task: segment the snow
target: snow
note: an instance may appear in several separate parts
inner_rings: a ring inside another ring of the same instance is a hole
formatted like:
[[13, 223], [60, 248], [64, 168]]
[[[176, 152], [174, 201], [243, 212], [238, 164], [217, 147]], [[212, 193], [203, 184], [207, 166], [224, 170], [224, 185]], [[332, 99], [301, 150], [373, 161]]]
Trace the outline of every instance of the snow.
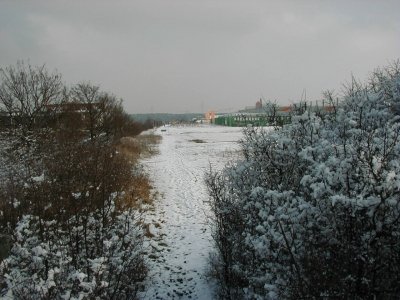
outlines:
[[221, 127], [209, 125], [202, 126], [174, 126], [158, 128], [155, 133], [162, 135], [159, 154], [144, 161], [144, 165], [153, 181], [155, 188], [160, 195], [155, 202], [155, 210], [149, 213], [147, 220], [151, 237], [147, 241], [150, 261], [149, 270], [149, 277], [146, 291], [141, 295], [141, 299], [214, 299], [214, 285], [206, 277], [209, 254], [213, 247], [210, 230], [207, 220], [207, 206], [208, 196], [204, 180], [205, 172], [209, 171], [210, 165], [214, 169], [220, 170], [226, 163], [239, 156], [239, 146], [238, 141], [242, 136], [242, 128]]
[[38, 183], [43, 182], [44, 180], [44, 174], [39, 175], [41, 176], [32, 177], [32, 181]]

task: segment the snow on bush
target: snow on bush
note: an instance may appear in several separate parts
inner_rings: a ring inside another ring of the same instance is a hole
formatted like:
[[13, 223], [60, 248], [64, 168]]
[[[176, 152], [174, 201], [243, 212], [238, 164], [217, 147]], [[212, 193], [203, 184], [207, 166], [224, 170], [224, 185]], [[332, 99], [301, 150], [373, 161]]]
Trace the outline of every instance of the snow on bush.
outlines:
[[400, 73], [398, 68], [379, 70], [374, 73], [370, 84], [363, 87], [355, 82], [350, 86], [341, 102], [332, 114], [318, 115], [309, 112], [293, 117], [292, 124], [270, 132], [254, 129], [246, 129], [242, 144], [244, 159], [218, 173], [208, 174], [207, 181], [210, 194], [217, 254], [212, 261], [213, 270], [221, 282], [221, 297], [228, 298], [266, 299], [284, 298], [335, 297], [342, 298], [375, 296], [379, 298], [390, 295], [399, 297], [400, 292], [400, 120], [398, 107], [400, 102]]
[[15, 228], [12, 241], [13, 245], [9, 257], [2, 262], [0, 272], [1, 295], [10, 293], [16, 299], [85, 299], [97, 297], [111, 299], [134, 299], [147, 273], [142, 250], [143, 240], [140, 215], [132, 206], [124, 205], [133, 180], [131, 166], [122, 155], [115, 155], [115, 149], [102, 142], [79, 143], [79, 138], [77, 143], [69, 140], [53, 146], [50, 153], [42, 153], [40, 163], [43, 169], [36, 168], [36, 164], [25, 166], [27, 176], [17, 176], [11, 187], [2, 191], [3, 205], [6, 217], [0, 219], [8, 233], [11, 228]]
[[141, 198], [132, 187], [136, 178], [132, 171], [133, 165], [126, 157], [116, 151], [118, 139], [126, 134], [138, 134], [143, 128], [132, 121], [124, 111], [121, 102], [114, 96], [100, 91], [99, 87], [84, 83], [68, 88], [62, 84], [60, 75], [48, 73], [44, 67], [33, 67], [19, 62], [16, 67], [11, 66], [0, 70], [0, 111], [5, 113], [0, 126], [0, 252], [0, 296], [7, 295], [16, 299], [81, 299], [86, 298], [129, 299], [134, 298], [146, 274], [142, 246], [141, 221], [136, 209]]
[[134, 299], [137, 292], [144, 277], [145, 269], [142, 258], [142, 232], [137, 223], [139, 219], [136, 213], [131, 210], [113, 216], [114, 211], [110, 210], [105, 219], [100, 211], [89, 214], [87, 220], [77, 222], [76, 217], [72, 217], [69, 222], [76, 225], [66, 228], [56, 221], [50, 221], [44, 222], [37, 217], [29, 215], [24, 216], [15, 229], [15, 241], [9, 257], [2, 262], [2, 267], [8, 292], [12, 294], [16, 299], [86, 299], [90, 298], [113, 299]]

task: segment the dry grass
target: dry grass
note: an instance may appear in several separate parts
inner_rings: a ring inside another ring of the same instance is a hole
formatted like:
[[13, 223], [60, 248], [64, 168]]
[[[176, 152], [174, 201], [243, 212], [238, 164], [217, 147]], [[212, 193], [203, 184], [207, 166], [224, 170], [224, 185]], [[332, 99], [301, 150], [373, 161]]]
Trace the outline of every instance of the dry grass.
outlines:
[[137, 137], [136, 138], [136, 139], [140, 146], [142, 151], [142, 155], [147, 156], [158, 154], [158, 145], [161, 141], [162, 137], [160, 135], [148, 134], [146, 135], [141, 135]]
[[[161, 136], [149, 134], [147, 135], [141, 135], [134, 137], [124, 137], [120, 139], [120, 142], [117, 146], [117, 150], [128, 159], [133, 166], [139, 163], [140, 158], [147, 157], [158, 153], [158, 145], [161, 140]], [[143, 173], [134, 176], [129, 189], [121, 200], [118, 205], [120, 209], [129, 208], [141, 209], [144, 204], [151, 205], [157, 194], [153, 192], [153, 188], [147, 175]]]
[[[160, 196], [158, 192], [154, 190], [150, 180], [145, 172], [139, 171], [133, 178], [129, 185], [129, 189], [117, 204], [117, 208], [123, 210], [130, 208], [133, 208], [143, 213], [154, 210], [153, 201]], [[141, 158], [147, 158], [158, 153], [158, 145], [160, 142], [162, 137], [158, 135], [149, 134], [145, 135], [141, 135], [134, 137], [125, 137], [120, 139], [120, 142], [117, 146], [117, 150], [128, 159], [132, 166], [139, 164]], [[153, 223], [156, 228], [161, 228], [161, 224], [157, 222], [144, 223], [144, 220], [140, 220], [140, 224], [143, 228], [144, 235], [149, 239], [154, 239], [155, 235], [151, 232], [150, 227]], [[150, 257], [155, 254], [150, 254], [149, 259]]]
[[118, 208], [121, 209], [134, 208], [140, 210], [143, 204], [151, 204], [153, 199], [152, 191], [153, 187], [151, 186], [150, 181], [148, 177], [144, 175], [138, 175], [140, 176], [135, 176], [131, 183], [129, 191], [126, 192], [124, 196], [118, 204]]
[[145, 224], [144, 226], [145, 236], [148, 238], [154, 238], [155, 236], [152, 232], [151, 234], [150, 228], [150, 224]]
[[141, 135], [134, 137], [124, 137], [120, 139], [120, 143], [117, 146], [117, 150], [125, 156], [132, 163], [136, 163], [142, 157], [148, 157], [154, 155], [158, 153], [158, 147], [157, 147], [161, 140], [162, 136], [151, 134], [146, 135]]
[[124, 137], [122, 138], [121, 138], [119, 143], [116, 147], [118, 152], [120, 153], [126, 158], [133, 164], [137, 163], [140, 157], [141, 149], [139, 143], [136, 142], [135, 138], [129, 137]]

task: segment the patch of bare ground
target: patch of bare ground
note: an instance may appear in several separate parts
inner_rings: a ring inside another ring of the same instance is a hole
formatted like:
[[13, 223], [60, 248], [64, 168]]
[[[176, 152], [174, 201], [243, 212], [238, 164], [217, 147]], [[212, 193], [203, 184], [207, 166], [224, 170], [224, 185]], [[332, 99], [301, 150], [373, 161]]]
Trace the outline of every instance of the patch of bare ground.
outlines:
[[194, 139], [189, 141], [192, 141], [190, 142], [199, 143], [205, 143], [207, 142], [201, 139]]

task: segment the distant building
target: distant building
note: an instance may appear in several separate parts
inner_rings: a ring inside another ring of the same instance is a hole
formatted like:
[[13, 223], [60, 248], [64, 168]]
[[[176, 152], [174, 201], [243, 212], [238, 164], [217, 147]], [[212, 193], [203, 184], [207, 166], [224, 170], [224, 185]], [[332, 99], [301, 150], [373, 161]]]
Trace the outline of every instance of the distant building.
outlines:
[[205, 120], [209, 122], [209, 123], [213, 123], [215, 119], [215, 117], [216, 115], [214, 111], [209, 111], [205, 113]]
[[305, 113], [305, 112], [314, 113], [318, 115], [329, 114], [335, 112], [335, 106], [329, 105], [325, 105], [323, 101], [321, 106], [319, 106], [317, 101], [314, 106], [312, 102], [302, 102], [284, 106], [279, 106], [275, 104], [269, 105], [268, 102], [264, 108], [261, 98], [260, 100], [256, 102], [256, 107], [247, 107], [244, 109], [232, 114], [227, 114], [215, 117], [214, 124], [228, 126], [282, 126], [291, 123], [293, 116]]
[[252, 113], [262, 113], [263, 111], [263, 102], [261, 98], [256, 102], [255, 106], [246, 106], [244, 109], [240, 110], [239, 111], [239, 112]]
[[256, 107], [255, 105], [256, 110], [261, 110], [263, 106], [261, 97], [260, 100], [256, 102]]

